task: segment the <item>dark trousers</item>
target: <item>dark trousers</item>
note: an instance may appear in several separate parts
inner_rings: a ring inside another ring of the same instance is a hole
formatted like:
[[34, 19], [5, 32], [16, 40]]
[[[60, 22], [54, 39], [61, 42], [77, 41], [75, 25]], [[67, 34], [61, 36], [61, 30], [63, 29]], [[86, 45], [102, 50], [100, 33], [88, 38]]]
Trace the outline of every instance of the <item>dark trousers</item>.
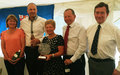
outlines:
[[114, 60], [108, 59], [104, 59], [100, 60], [102, 59], [89, 58], [89, 62], [88, 60], [89, 64], [89, 75], [112, 75], [113, 72], [115, 68], [115, 65]]
[[26, 61], [27, 68], [29, 73], [29, 75], [42, 75], [42, 71], [43, 73], [42, 69], [43, 71], [43, 65], [41, 64], [43, 64], [41, 60], [38, 60], [39, 53], [38, 52], [38, 46], [34, 47], [25, 47]]
[[12, 64], [8, 62], [10, 61], [4, 60], [4, 61], [8, 74], [9, 75], [24, 75], [24, 70], [25, 62], [24, 58], [21, 58], [16, 64]]
[[[66, 67], [70, 68], [70, 72], [65, 74], [66, 75], [85, 75], [85, 59], [84, 54], [83, 54], [80, 59], [77, 60], [73, 63], [69, 65], [65, 66]], [[73, 56], [64, 55], [63, 57], [64, 61], [65, 59], [69, 59]]]

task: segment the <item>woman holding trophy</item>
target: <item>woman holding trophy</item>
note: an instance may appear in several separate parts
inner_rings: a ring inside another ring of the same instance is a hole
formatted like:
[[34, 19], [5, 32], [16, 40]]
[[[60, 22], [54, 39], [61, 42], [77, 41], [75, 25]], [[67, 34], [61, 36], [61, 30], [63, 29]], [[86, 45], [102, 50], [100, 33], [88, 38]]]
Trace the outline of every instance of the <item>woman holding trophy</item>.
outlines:
[[[50, 52], [49, 54], [43, 55], [47, 58], [45, 59], [46, 61], [44, 63], [43, 75], [64, 75], [65, 71], [64, 73], [64, 63], [61, 57], [62, 54], [63, 56], [64, 50], [64, 41], [62, 36], [60, 35], [58, 35], [54, 33], [55, 27], [55, 20], [54, 22], [52, 19], [48, 20], [45, 22], [45, 28], [48, 35], [49, 36], [44, 37], [44, 38], [42, 42], [42, 44], [45, 44], [43, 45], [47, 44], [47, 45], [43, 47], [46, 47], [47, 51], [46, 49], [47, 53]], [[42, 47], [41, 51], [43, 49]]]
[[6, 25], [8, 28], [8, 30], [2, 32], [1, 35], [1, 44], [2, 50], [4, 57], [4, 61], [8, 74], [9, 75], [24, 75], [24, 68], [25, 64], [24, 55], [25, 39], [25, 36], [23, 30], [16, 28], [17, 27], [17, 23], [18, 21], [15, 15], [9, 15], [6, 20]]

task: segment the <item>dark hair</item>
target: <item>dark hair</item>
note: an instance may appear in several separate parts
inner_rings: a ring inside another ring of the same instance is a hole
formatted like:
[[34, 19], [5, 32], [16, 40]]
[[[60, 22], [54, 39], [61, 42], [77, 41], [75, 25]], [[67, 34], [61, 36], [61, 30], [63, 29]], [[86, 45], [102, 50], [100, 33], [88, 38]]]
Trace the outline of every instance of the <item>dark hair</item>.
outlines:
[[96, 8], [103, 7], [107, 8], [106, 9], [106, 13], [109, 14], [109, 9], [108, 4], [104, 3], [105, 2], [101, 2], [95, 6], [94, 13], [96, 9]]
[[8, 20], [13, 19], [16, 21], [16, 28], [17, 26], [18, 20], [15, 15], [11, 14], [7, 16], [9, 17], [6, 18], [6, 27], [8, 28], [9, 27], [8, 24]]
[[69, 8], [64, 11], [65, 12], [69, 10], [71, 10], [73, 15], [75, 15], [75, 13], [73, 9]]

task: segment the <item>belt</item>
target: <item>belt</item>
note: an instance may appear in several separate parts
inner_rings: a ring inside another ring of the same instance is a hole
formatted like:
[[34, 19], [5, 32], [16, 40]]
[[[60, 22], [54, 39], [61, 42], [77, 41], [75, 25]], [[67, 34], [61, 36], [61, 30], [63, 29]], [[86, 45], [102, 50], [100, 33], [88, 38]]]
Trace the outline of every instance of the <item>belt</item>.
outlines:
[[63, 58], [66, 59], [70, 59], [73, 55], [63, 55]]
[[65, 57], [72, 57], [74, 55], [62, 55]]
[[95, 62], [107, 62], [114, 61], [114, 60], [109, 58], [105, 59], [98, 59], [90, 57], [90, 59], [94, 61]]

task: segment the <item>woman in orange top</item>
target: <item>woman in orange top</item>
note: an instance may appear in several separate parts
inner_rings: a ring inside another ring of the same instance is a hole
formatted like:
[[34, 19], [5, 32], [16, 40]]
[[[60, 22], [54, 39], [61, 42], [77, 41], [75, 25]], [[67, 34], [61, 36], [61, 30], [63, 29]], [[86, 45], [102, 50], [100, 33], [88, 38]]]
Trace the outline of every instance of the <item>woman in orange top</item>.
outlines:
[[[17, 23], [18, 21], [15, 15], [8, 15], [7, 19], [6, 20], [6, 25], [8, 28], [8, 30], [2, 32], [1, 35], [1, 44], [2, 50], [4, 57], [4, 61], [8, 74], [9, 75], [24, 75], [24, 64], [25, 66], [24, 53], [25, 41], [25, 37], [24, 32], [20, 29], [15, 28], [17, 27]], [[20, 49], [20, 54], [18, 58], [17, 59], [13, 59], [14, 54], [19, 51]]]

